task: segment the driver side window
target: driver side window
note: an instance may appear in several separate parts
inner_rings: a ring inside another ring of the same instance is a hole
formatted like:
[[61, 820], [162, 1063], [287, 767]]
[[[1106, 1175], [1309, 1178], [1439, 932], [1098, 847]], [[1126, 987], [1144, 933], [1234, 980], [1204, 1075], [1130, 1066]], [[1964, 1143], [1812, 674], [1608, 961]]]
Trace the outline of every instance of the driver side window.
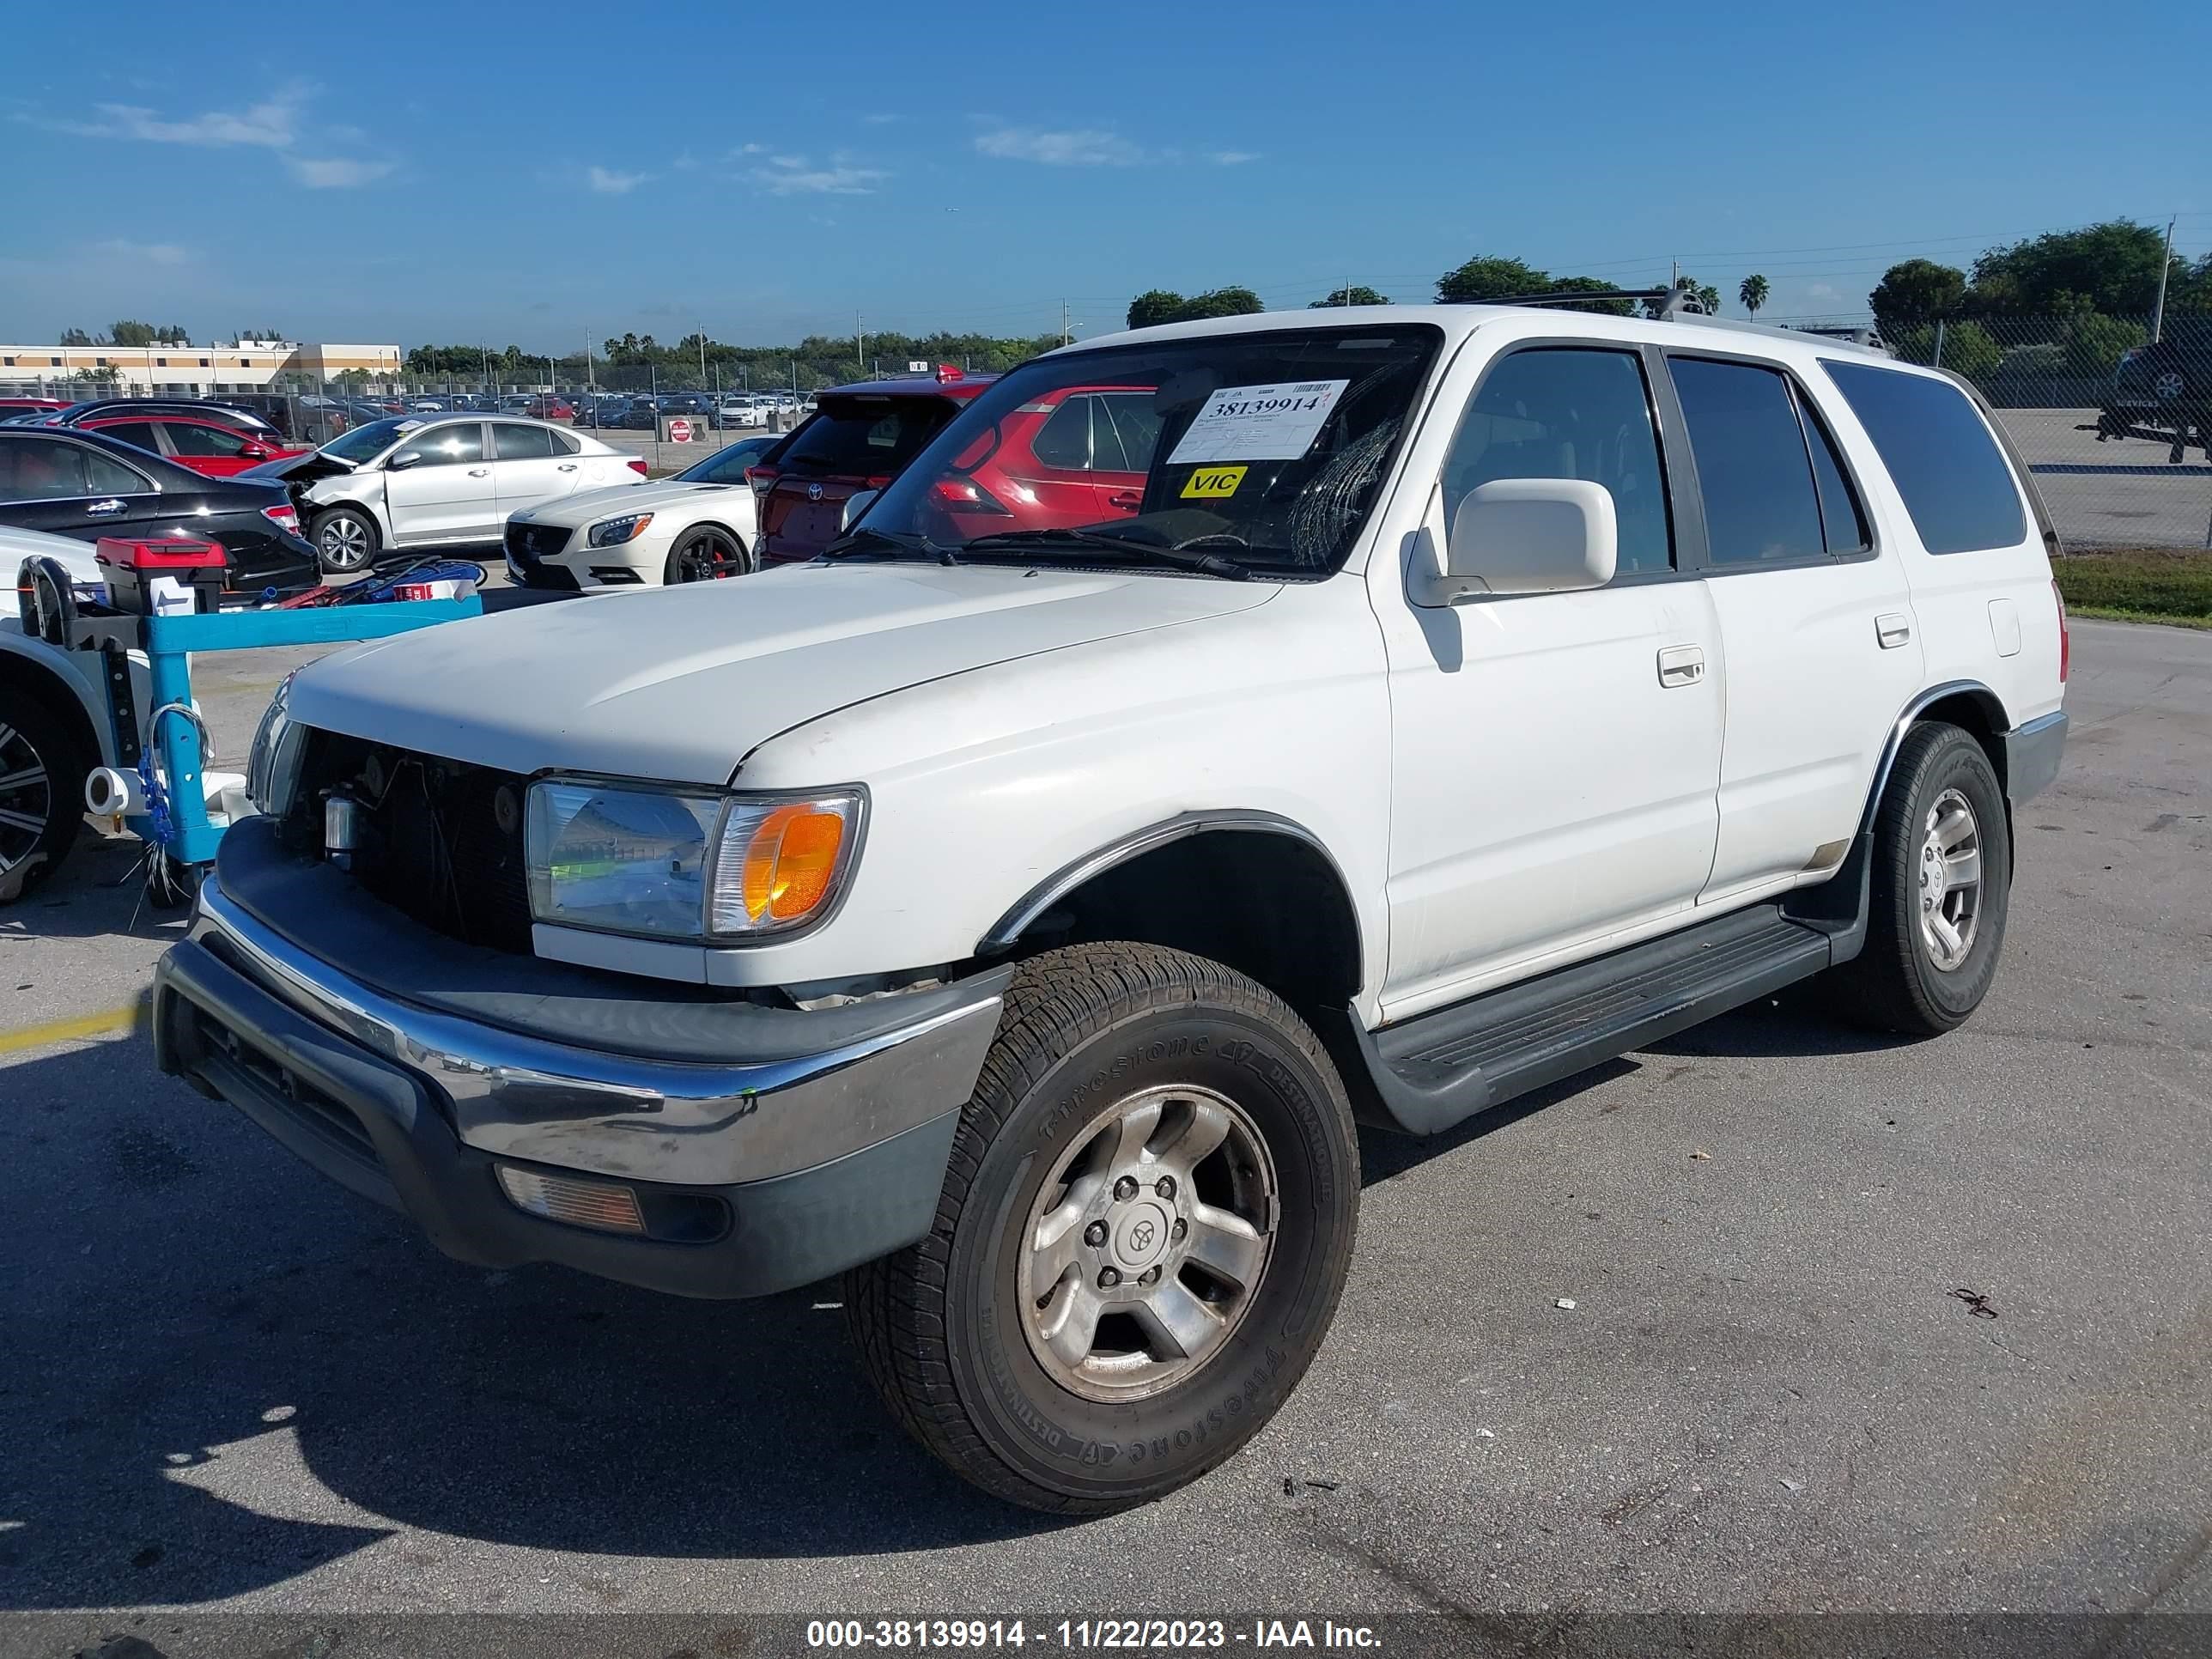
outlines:
[[1674, 565], [1665, 483], [1641, 359], [1632, 351], [1578, 348], [1534, 348], [1513, 353], [1492, 366], [1463, 416], [1444, 466], [1444, 524], [1452, 524], [1462, 500], [1478, 486], [1500, 479], [1568, 478], [1601, 483], [1613, 496], [1618, 527], [1617, 574], [1668, 571]]

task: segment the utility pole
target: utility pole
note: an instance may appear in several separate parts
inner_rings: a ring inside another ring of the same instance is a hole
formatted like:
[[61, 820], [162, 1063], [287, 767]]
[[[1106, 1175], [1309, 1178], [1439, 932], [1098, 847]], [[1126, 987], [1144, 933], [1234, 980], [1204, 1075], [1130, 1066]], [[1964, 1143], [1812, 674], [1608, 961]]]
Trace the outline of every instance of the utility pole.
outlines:
[[1065, 345], [1070, 343], [1072, 337], [1069, 323], [1069, 316], [1066, 301], [1063, 298], [1060, 302], [1061, 319], [1060, 343]]
[[586, 372], [587, 393], [595, 398], [596, 392], [589, 329], [587, 327], [585, 336], [585, 355]]
[[2157, 291], [2149, 334], [2150, 343], [2160, 343], [2162, 333], [2162, 324], [2176, 220], [2170, 217], [2166, 235]]
[[696, 324], [699, 346], [700, 370], [702, 386], [706, 385], [708, 378], [706, 348], [706, 339], [702, 322]]
[[855, 319], [856, 379], [865, 374], [866, 362], [865, 349], [861, 313], [856, 309]]

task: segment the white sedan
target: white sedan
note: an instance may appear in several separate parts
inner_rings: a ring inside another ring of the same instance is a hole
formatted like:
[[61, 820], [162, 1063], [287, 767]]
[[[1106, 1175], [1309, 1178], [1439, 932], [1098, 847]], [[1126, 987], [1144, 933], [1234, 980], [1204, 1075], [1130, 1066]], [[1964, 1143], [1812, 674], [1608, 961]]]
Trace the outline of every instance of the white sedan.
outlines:
[[717, 580], [746, 574], [756, 568], [757, 501], [744, 472], [781, 439], [769, 435], [732, 442], [672, 477], [637, 487], [589, 491], [515, 512], [508, 519], [504, 544], [509, 575], [526, 586], [575, 591], [592, 591]]
[[394, 417], [356, 428], [309, 454], [264, 464], [245, 475], [287, 483], [325, 570], [338, 574], [363, 568], [385, 551], [495, 543], [509, 514], [581, 492], [644, 483], [645, 460], [564, 427], [518, 417], [469, 414]]

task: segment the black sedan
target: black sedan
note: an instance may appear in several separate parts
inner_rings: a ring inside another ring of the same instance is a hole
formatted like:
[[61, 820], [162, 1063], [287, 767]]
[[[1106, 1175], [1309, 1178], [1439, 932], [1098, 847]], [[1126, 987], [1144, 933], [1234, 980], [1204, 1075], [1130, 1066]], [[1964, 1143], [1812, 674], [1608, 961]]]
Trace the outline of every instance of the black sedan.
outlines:
[[309, 582], [318, 576], [314, 549], [299, 535], [296, 509], [282, 483], [206, 477], [96, 432], [42, 427], [0, 427], [0, 524], [94, 541], [105, 537], [135, 539], [196, 538], [219, 542], [229, 555], [228, 587], [243, 590]]

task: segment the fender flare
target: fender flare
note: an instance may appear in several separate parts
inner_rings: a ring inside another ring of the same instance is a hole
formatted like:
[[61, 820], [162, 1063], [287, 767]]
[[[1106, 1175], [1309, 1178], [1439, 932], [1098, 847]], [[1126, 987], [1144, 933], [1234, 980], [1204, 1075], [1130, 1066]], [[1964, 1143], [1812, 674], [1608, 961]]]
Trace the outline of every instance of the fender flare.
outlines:
[[1339, 863], [1324, 842], [1306, 827], [1276, 813], [1247, 809], [1215, 809], [1187, 812], [1124, 834], [1062, 866], [1030, 888], [987, 930], [978, 941], [975, 955], [988, 957], [1010, 951], [1024, 933], [1062, 899], [1105, 872], [1167, 844], [1210, 831], [1230, 830], [1279, 835], [1303, 842], [1322, 857], [1358, 916], [1358, 908]]

